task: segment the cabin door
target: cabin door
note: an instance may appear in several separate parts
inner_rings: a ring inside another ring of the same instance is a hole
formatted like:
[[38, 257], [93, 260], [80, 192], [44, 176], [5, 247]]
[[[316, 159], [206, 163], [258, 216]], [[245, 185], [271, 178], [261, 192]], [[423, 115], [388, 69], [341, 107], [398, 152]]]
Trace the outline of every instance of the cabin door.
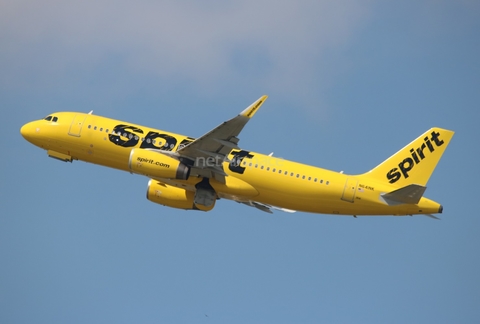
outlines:
[[357, 188], [358, 180], [354, 178], [348, 178], [345, 185], [342, 197], [341, 199], [345, 201], [347, 201], [353, 203], [354, 201], [355, 196]]
[[85, 120], [87, 116], [84, 114], [78, 114], [76, 115], [75, 115], [72, 121], [68, 134], [72, 136], [80, 137], [81, 135], [81, 131]]

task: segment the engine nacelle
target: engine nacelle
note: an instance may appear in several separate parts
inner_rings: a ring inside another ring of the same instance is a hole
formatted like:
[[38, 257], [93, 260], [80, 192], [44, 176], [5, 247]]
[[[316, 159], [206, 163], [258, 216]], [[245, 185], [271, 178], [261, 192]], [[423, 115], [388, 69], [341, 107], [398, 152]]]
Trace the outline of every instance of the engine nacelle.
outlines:
[[208, 211], [214, 208], [215, 202], [210, 206], [207, 207], [202, 205], [198, 205], [194, 203], [195, 197], [195, 192], [190, 191], [180, 188], [163, 184], [155, 180], [151, 179], [148, 184], [147, 193], [147, 199], [153, 202], [169, 207], [188, 210], [197, 210]]
[[189, 167], [177, 160], [171, 157], [154, 151], [142, 149], [132, 149], [130, 154], [129, 163], [129, 169], [133, 172], [155, 178], [177, 179], [184, 180], [188, 179], [190, 171]]

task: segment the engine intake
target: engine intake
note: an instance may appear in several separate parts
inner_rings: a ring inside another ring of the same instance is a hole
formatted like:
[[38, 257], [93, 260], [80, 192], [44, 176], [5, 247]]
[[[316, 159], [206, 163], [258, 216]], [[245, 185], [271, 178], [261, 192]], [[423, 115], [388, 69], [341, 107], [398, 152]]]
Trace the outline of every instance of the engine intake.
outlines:
[[212, 210], [215, 204], [215, 200], [210, 206], [205, 206], [195, 203], [195, 197], [196, 193], [192, 191], [188, 191], [182, 188], [179, 188], [172, 186], [167, 185], [152, 179], [148, 182], [147, 193], [147, 199], [153, 202], [169, 207], [188, 210], [198, 210], [207, 211]]
[[184, 189], [166, 185], [152, 179], [148, 182], [147, 193], [147, 199], [155, 203], [174, 208], [185, 209], [194, 209], [194, 192], [184, 190]]
[[130, 154], [129, 163], [128, 162], [129, 168], [132, 172], [155, 178], [160, 178], [184, 180], [188, 179], [190, 171], [189, 167], [174, 158], [168, 156], [154, 151], [142, 149], [132, 149]]

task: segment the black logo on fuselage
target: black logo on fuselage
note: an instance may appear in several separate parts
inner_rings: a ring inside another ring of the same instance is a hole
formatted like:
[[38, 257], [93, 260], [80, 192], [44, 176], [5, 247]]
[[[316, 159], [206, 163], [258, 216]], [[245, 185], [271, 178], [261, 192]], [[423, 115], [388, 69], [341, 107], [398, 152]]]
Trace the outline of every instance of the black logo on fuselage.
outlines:
[[243, 174], [245, 170], [245, 167], [242, 167], [241, 164], [244, 158], [250, 158], [250, 159], [254, 157], [249, 151], [239, 150], [241, 151], [232, 151], [231, 153], [233, 156], [230, 163], [229, 164], [229, 170], [236, 173]]
[[[152, 149], [157, 149], [167, 151], [172, 151], [176, 146], [178, 142], [177, 138], [171, 135], [163, 133], [159, 133], [154, 131], [149, 131], [145, 136], [143, 130], [137, 127], [129, 125], [120, 124], [114, 127], [112, 134], [109, 134], [109, 139], [113, 144], [124, 147], [136, 147], [141, 141], [140, 148], [145, 149], [149, 148]], [[179, 143], [179, 148], [183, 147], [195, 139], [187, 138]]]
[[[426, 152], [434, 153], [435, 147], [439, 147], [444, 144], [444, 141], [439, 138], [440, 134], [441, 133], [433, 131], [430, 138], [428, 136], [424, 138], [424, 142], [420, 147], [416, 148], [411, 148], [410, 151], [411, 155], [398, 164], [398, 168], [394, 168], [389, 171], [386, 176], [390, 183], [394, 183], [400, 179], [403, 176], [405, 179], [409, 177], [408, 173], [412, 170], [415, 165], [419, 164], [422, 160], [426, 158], [425, 153]], [[424, 151], [427, 149], [428, 147], [428, 151]]]

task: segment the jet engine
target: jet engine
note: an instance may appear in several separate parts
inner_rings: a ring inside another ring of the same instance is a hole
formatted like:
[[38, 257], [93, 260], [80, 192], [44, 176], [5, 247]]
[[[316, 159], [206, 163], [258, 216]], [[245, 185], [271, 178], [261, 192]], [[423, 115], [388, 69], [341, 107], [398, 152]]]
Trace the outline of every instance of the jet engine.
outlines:
[[130, 154], [129, 163], [129, 168], [132, 172], [156, 178], [161, 178], [185, 180], [188, 179], [190, 171], [189, 167], [177, 160], [169, 156], [154, 151], [142, 149], [132, 149]]
[[157, 181], [153, 179], [151, 179], [148, 184], [147, 193], [147, 199], [153, 202], [169, 207], [188, 210], [198, 210], [207, 211], [212, 210], [215, 204], [215, 200], [210, 206], [206, 206], [199, 204], [195, 204], [195, 198], [196, 192], [190, 191], [172, 186], [167, 185]]

